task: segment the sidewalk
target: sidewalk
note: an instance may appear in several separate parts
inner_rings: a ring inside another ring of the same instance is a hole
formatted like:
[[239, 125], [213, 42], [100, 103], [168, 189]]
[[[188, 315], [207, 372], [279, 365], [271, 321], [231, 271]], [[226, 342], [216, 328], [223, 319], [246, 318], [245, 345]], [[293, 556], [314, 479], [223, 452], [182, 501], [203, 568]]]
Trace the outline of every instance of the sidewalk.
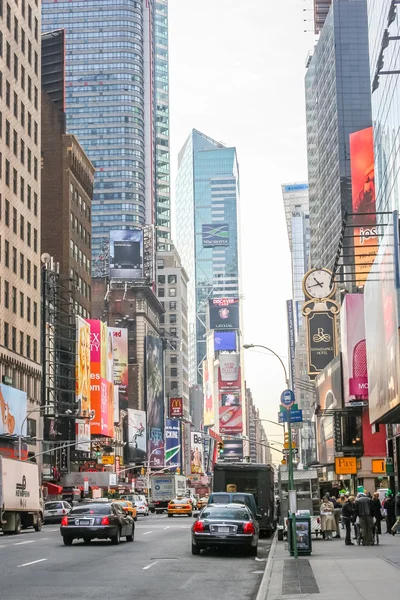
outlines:
[[271, 550], [271, 562], [265, 574], [269, 581], [265, 600], [332, 600], [342, 598], [349, 600], [376, 600], [383, 597], [400, 598], [400, 534], [394, 537], [384, 534], [380, 538], [380, 545], [368, 547], [358, 546], [345, 546], [344, 538], [330, 541], [313, 540], [313, 551], [311, 556], [301, 557], [297, 562], [289, 555], [286, 542], [276, 542], [276, 537]]

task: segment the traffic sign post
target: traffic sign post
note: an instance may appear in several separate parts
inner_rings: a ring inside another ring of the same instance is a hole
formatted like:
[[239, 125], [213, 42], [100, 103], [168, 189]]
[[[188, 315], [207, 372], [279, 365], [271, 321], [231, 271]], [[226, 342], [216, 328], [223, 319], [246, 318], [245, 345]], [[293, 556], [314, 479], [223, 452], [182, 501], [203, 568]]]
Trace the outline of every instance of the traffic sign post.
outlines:
[[289, 389], [282, 391], [281, 398], [281, 405], [287, 409], [287, 411], [291, 409], [295, 402], [295, 396], [293, 391]]
[[[295, 402], [295, 397], [292, 390], [284, 390], [281, 395], [281, 406], [283, 406], [287, 409], [279, 413], [278, 417], [279, 423], [287, 423], [288, 435], [288, 446], [287, 450], [289, 483], [289, 492], [295, 492], [293, 468], [293, 457], [294, 451], [292, 441], [292, 422], [302, 422], [302, 411], [293, 411], [291, 410]], [[292, 519], [290, 519], [292, 529], [291, 531], [291, 535], [293, 542], [293, 555], [296, 560], [298, 557], [298, 553], [296, 531], [296, 511], [292, 505], [290, 509]], [[282, 452], [286, 455], [286, 449]]]

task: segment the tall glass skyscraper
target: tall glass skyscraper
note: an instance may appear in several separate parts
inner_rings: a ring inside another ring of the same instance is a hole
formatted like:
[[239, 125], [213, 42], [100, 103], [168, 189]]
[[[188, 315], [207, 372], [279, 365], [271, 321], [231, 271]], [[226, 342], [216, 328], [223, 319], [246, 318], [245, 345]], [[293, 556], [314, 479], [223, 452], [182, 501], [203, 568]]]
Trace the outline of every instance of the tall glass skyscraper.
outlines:
[[371, 95], [368, 59], [368, 25], [366, 0], [335, 0], [331, 5], [306, 73], [306, 105], [310, 225], [311, 233], [310, 248], [311, 266], [332, 268], [337, 250], [345, 211], [352, 213], [349, 134], [371, 126]]
[[175, 235], [176, 245], [189, 278], [188, 291], [188, 320], [191, 327], [190, 338], [190, 384], [202, 383], [202, 362], [206, 355], [206, 325], [209, 299], [221, 297], [238, 297], [240, 293], [238, 213], [239, 207], [239, 173], [235, 147], [227, 147], [196, 130], [192, 130], [179, 155], [176, 189], [176, 213], [180, 218], [176, 220]]
[[90, 1], [76, 0], [55, 2], [42, 0], [42, 16], [43, 32], [62, 28], [66, 29], [66, 107], [68, 132], [76, 135], [96, 168], [93, 214], [92, 256], [94, 261], [99, 256], [103, 242], [108, 240], [109, 229], [126, 229], [139, 224], [155, 224], [159, 249], [168, 249], [170, 233], [169, 132], [168, 66], [168, 13], [167, 0], [102, 0]]

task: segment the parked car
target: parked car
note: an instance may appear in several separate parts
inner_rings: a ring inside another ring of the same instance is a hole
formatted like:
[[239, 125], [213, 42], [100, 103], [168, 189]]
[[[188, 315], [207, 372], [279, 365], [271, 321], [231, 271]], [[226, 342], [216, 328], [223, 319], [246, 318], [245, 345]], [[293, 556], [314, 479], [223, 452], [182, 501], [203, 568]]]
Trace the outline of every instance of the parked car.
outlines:
[[121, 537], [126, 537], [126, 542], [133, 542], [135, 526], [134, 521], [130, 515], [126, 514], [121, 506], [115, 502], [99, 503], [84, 503], [79, 506], [73, 508], [69, 514], [63, 517], [61, 524], [60, 531], [64, 544], [68, 546], [73, 544], [74, 539], [83, 539], [84, 543], [89, 543], [94, 539], [110, 539], [112, 543], [116, 545], [120, 543]]
[[257, 506], [253, 494], [247, 493], [241, 493], [237, 492], [233, 493], [229, 492], [212, 492], [208, 499], [208, 504], [220, 504], [237, 503], [246, 505], [252, 513], [254, 518], [258, 517], [257, 516]]
[[141, 500], [137, 500], [135, 503], [135, 507], [138, 515], [149, 516], [149, 510], [148, 503], [145, 501]]
[[213, 505], [207, 505], [200, 513], [198, 518], [194, 523], [191, 530], [192, 542], [192, 555], [199, 555], [202, 549], [225, 547], [240, 548], [248, 551], [251, 556], [256, 556], [259, 537], [259, 524], [248, 507], [243, 504], [215, 504]]
[[171, 517], [175, 515], [187, 515], [190, 517], [192, 516], [193, 508], [192, 504], [188, 498], [175, 498], [169, 502], [167, 512], [168, 510], [168, 517]]
[[72, 506], [67, 502], [62, 500], [60, 501], [49, 501], [45, 503], [44, 507], [44, 511], [43, 515], [45, 523], [52, 523], [61, 522], [62, 518], [66, 515], [72, 510]]

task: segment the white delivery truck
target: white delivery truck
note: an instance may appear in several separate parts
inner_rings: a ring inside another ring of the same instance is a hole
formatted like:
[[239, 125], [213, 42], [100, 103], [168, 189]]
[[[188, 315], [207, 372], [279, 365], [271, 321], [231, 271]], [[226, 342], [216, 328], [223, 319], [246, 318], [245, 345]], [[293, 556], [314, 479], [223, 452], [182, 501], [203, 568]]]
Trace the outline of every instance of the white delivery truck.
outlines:
[[178, 496], [185, 496], [187, 492], [186, 483], [186, 477], [181, 475], [166, 474], [164, 475], [155, 475], [151, 477], [152, 505], [155, 512], [159, 513], [167, 510], [168, 505], [170, 501]]
[[40, 531], [43, 520], [43, 501], [41, 489], [39, 483], [39, 478], [38, 465], [24, 461], [5, 458], [0, 455], [0, 527], [5, 534], [19, 534], [23, 527], [33, 526], [36, 531]]

